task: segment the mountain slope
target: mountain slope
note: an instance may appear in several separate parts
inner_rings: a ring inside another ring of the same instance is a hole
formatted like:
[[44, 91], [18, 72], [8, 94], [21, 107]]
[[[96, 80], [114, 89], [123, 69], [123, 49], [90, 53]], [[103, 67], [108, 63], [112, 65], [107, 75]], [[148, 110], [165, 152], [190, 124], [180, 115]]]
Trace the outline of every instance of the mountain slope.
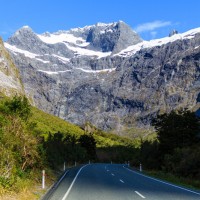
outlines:
[[144, 41], [123, 22], [119, 22], [108, 24], [98, 24], [82, 28], [72, 29], [68, 31], [60, 31], [54, 34], [46, 33], [42, 35], [35, 34], [29, 27], [24, 27], [16, 32], [5, 44], [20, 71], [27, 94], [32, 96], [37, 107], [47, 112], [79, 125], [89, 121], [96, 126], [105, 130], [113, 130], [120, 131], [128, 127], [149, 125], [151, 118], [159, 112], [164, 112], [181, 107], [187, 107], [191, 109], [197, 109], [199, 106], [198, 100], [199, 92], [200, 40], [200, 29], [195, 29], [182, 34], [177, 34], [162, 39], [149, 41]]
[[23, 84], [22, 84], [20, 76], [19, 71], [15, 66], [9, 54], [5, 48], [1, 38], [0, 39], [0, 79], [0, 93], [1, 95], [12, 96], [16, 94], [24, 94]]

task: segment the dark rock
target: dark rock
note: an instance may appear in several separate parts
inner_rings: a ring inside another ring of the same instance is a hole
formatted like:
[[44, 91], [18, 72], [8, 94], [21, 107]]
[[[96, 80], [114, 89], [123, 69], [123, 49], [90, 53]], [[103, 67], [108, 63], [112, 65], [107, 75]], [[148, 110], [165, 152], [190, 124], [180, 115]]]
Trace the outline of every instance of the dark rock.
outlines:
[[173, 30], [169, 33], [169, 37], [174, 36], [172, 35], [178, 34], [178, 31], [177, 30]]

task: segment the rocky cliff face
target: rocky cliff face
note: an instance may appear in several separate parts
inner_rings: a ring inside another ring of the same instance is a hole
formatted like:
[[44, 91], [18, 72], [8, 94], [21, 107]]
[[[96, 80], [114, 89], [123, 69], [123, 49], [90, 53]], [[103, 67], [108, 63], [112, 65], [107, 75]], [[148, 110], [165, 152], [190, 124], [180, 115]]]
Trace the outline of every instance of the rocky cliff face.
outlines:
[[13, 96], [17, 94], [24, 94], [24, 91], [22, 83], [20, 76], [19, 71], [15, 66], [9, 54], [5, 48], [1, 39], [0, 40], [0, 95]]
[[158, 40], [149, 41], [144, 41], [127, 25], [123, 22], [108, 24], [98, 24], [82, 28], [72, 29], [68, 31], [60, 31], [53, 34], [47, 33], [40, 35], [36, 34], [28, 27], [24, 27], [16, 32], [5, 44], [21, 73], [26, 93], [32, 96], [37, 107], [47, 112], [51, 113], [71, 122], [78, 124], [82, 124], [89, 121], [98, 127], [107, 130], [114, 129], [119, 131], [126, 127], [148, 125], [153, 115], [181, 107], [187, 107], [191, 109], [197, 109], [199, 106], [200, 77], [199, 79], [200, 57], [200, 29], [191, 30], [183, 34], [177, 34]]

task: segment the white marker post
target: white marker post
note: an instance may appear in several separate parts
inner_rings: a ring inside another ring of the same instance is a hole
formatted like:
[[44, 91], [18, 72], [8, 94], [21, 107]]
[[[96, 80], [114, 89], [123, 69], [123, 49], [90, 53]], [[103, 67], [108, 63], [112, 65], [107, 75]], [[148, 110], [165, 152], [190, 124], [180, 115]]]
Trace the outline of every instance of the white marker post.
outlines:
[[77, 164], [76, 165], [76, 160], [75, 163], [75, 168]]
[[90, 161], [89, 159], [89, 163], [90, 165]]
[[66, 166], [64, 161], [64, 165], [63, 170], [65, 171], [66, 170]]
[[130, 167], [130, 162], [128, 160], [128, 167]]
[[42, 170], [42, 189], [45, 189], [45, 170]]
[[140, 162], [140, 172], [142, 172], [142, 164]]

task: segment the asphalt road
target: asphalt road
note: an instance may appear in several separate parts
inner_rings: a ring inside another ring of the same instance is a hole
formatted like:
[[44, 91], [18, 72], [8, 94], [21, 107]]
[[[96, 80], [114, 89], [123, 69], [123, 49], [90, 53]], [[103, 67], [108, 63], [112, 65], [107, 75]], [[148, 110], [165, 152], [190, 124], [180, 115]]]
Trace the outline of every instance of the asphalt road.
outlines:
[[110, 200], [141, 200], [143, 199], [152, 200], [200, 200], [200, 191], [193, 191], [189, 189], [183, 188], [152, 178], [131, 170], [127, 168], [123, 165], [111, 164], [91, 164], [79, 168], [75, 168], [66, 173], [66, 174], [62, 180], [59, 184], [58, 187], [45, 197], [44, 200]]

